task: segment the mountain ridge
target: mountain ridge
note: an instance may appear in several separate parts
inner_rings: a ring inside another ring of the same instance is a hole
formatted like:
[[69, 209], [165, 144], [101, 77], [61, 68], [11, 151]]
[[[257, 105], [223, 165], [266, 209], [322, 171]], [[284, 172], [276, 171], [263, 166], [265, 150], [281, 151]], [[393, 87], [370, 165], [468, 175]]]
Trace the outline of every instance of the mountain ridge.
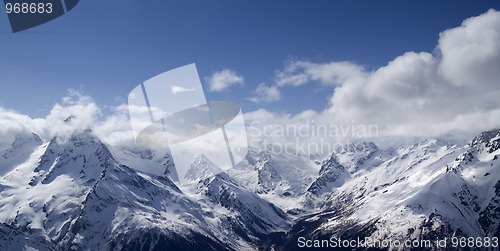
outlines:
[[[31, 133], [13, 140], [12, 149], [24, 149], [23, 163], [3, 161], [5, 173], [0, 178], [0, 234], [2, 250], [13, 250], [13, 241], [23, 239], [23, 246], [43, 250], [58, 249], [129, 250], [163, 248], [228, 250], [251, 249], [297, 249], [297, 237], [319, 239], [334, 236], [345, 238], [365, 237], [394, 240], [462, 236], [499, 237], [500, 213], [500, 129], [482, 132], [463, 147], [438, 140], [427, 140], [413, 145], [386, 150], [380, 149], [372, 142], [356, 142], [339, 148], [321, 162], [306, 156], [251, 150], [245, 161], [226, 173], [211, 175], [203, 171], [193, 176], [193, 183], [184, 186], [172, 179], [173, 162], [166, 151], [148, 150], [123, 150], [103, 144], [90, 130], [63, 140], [56, 138], [45, 144]], [[207, 159], [199, 158], [195, 164], [210, 171], [214, 168]]]

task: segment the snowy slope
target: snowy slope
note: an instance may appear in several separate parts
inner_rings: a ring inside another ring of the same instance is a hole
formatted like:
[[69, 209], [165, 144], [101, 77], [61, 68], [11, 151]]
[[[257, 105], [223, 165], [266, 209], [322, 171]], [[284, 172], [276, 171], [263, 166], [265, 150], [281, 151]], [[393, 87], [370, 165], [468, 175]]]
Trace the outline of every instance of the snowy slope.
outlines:
[[[164, 245], [185, 250], [191, 248], [199, 248], [206, 245], [207, 249], [220, 249], [224, 246], [211, 233], [210, 226], [205, 218], [214, 217], [197, 203], [184, 196], [180, 190], [169, 179], [153, 177], [138, 173], [126, 166], [116, 164], [108, 167], [99, 182], [87, 197], [82, 210], [72, 226], [70, 231], [58, 245], [62, 249], [69, 247], [76, 249], [106, 250], [110, 248], [123, 249], [142, 249], [159, 248]], [[194, 241], [195, 237], [200, 239]]]
[[186, 177], [193, 182], [189, 184], [181, 187], [182, 191], [191, 197], [196, 199], [212, 212], [219, 214], [216, 221], [219, 227], [225, 232], [225, 236], [220, 236], [232, 241], [249, 242], [253, 244], [260, 243], [259, 238], [274, 232], [285, 231], [290, 225], [289, 219], [282, 210], [253, 192], [241, 186], [232, 178], [225, 173], [219, 172], [219, 168], [206, 157], [202, 156], [194, 161], [190, 169], [186, 174]]
[[0, 226], [0, 250], [6, 251], [29, 250], [51, 251], [53, 246], [50, 240], [42, 235], [36, 231], [31, 231], [30, 233], [26, 233], [26, 229], [17, 229], [7, 224], [1, 223]]
[[[297, 222], [288, 235], [288, 242], [282, 243], [282, 247], [293, 248], [294, 238], [305, 235], [309, 238], [319, 238], [335, 236], [346, 238], [369, 237], [380, 240], [406, 240], [431, 239], [455, 236], [471, 236], [476, 237], [499, 236], [500, 164], [497, 157], [500, 153], [500, 129], [481, 134], [464, 147], [449, 144], [442, 140], [429, 140], [407, 147], [401, 147], [382, 155], [365, 158], [362, 163], [378, 163], [374, 165], [370, 164], [370, 172], [362, 171], [363, 164], [357, 164], [357, 171], [352, 169], [352, 177], [341, 186], [334, 189], [329, 195], [320, 212], [303, 218]], [[357, 162], [355, 157], [352, 162]]]
[[257, 151], [256, 149], [250, 149], [246, 159], [233, 168], [226, 173], [237, 182], [241, 186], [260, 195], [264, 199], [271, 201], [285, 211], [294, 211], [301, 207], [302, 196], [306, 193], [308, 188], [317, 177], [319, 173], [320, 167], [315, 161], [301, 155], [286, 153], [276, 153], [270, 150]]
[[192, 183], [179, 185], [173, 161], [167, 149], [152, 149], [107, 147], [90, 130], [64, 140], [57, 137], [44, 144], [36, 134], [17, 135], [11, 145], [3, 150], [0, 159], [0, 250], [16, 250], [18, 243], [26, 249], [121, 250], [156, 249], [199, 250], [242, 250], [259, 248], [292, 249], [297, 248], [297, 237], [318, 238], [337, 236], [345, 238], [370, 237], [381, 240], [392, 240], [448, 237], [453, 236], [500, 236], [500, 129], [480, 134], [463, 147], [442, 139], [429, 139], [417, 144], [384, 150], [369, 142], [356, 142], [340, 147], [323, 160], [290, 153], [278, 153], [268, 150], [251, 150], [245, 160], [225, 173], [219, 173], [219, 168], [203, 155], [196, 159], [184, 178]]
[[167, 177], [174, 181], [178, 181], [179, 180], [175, 169], [173, 160], [168, 149], [146, 149], [136, 145], [137, 146], [122, 147], [109, 146], [109, 150], [119, 163], [132, 167], [138, 171], [148, 174]]
[[0, 151], [0, 176], [7, 174], [14, 167], [27, 161], [31, 154], [38, 146], [42, 145], [42, 141], [38, 135], [34, 133], [25, 133], [16, 135], [14, 140], [11, 145], [6, 148], [2, 151]]
[[[232, 181], [209, 176], [194, 177], [194, 192], [184, 192], [168, 178], [168, 172], [152, 172], [149, 168], [159, 164], [163, 169], [173, 162], [164, 153], [133, 151], [126, 149], [113, 149], [123, 162], [133, 165], [133, 169], [121, 163], [89, 130], [64, 141], [56, 137], [48, 143], [36, 147], [26, 162], [14, 167], [0, 179], [0, 222], [7, 224], [2, 230], [5, 249], [15, 247], [17, 240], [26, 239], [26, 247], [32, 247], [34, 242], [42, 243], [40, 247], [63, 249], [106, 250], [110, 249], [128, 250], [162, 248], [172, 248], [180, 250], [205, 249], [221, 250], [246, 249], [258, 244], [261, 236], [286, 229], [291, 224], [283, 211], [247, 189], [240, 187]], [[202, 158], [195, 164], [206, 167], [213, 164]], [[189, 191], [190, 187], [183, 187], [184, 191]], [[25, 149], [32, 149], [29, 143]]]
[[77, 216], [85, 198], [102, 174], [103, 170], [108, 162], [112, 161], [112, 157], [105, 146], [96, 138], [87, 133], [78, 137], [74, 137], [64, 143], [55, 138], [50, 142], [38, 147], [26, 162], [18, 166], [0, 179], [0, 183], [4, 188], [1, 193], [0, 202], [0, 221], [19, 227], [44, 230], [47, 236], [54, 240], [61, 238], [66, 232], [73, 219]]

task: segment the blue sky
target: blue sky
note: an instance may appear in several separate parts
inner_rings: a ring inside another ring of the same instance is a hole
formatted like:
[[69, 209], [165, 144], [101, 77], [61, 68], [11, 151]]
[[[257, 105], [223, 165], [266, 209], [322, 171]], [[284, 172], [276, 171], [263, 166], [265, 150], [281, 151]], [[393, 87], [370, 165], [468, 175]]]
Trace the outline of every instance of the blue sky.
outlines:
[[129, 92], [137, 85], [150, 78], [167, 70], [195, 62], [204, 85], [206, 85], [205, 77], [227, 68], [233, 70], [244, 79], [244, 85], [236, 85], [222, 92], [207, 92], [208, 99], [231, 100], [241, 104], [245, 112], [263, 108], [274, 112], [295, 114], [306, 109], [324, 110], [333, 91], [333, 87], [314, 84], [281, 88], [281, 101], [253, 103], [249, 99], [259, 84], [274, 85], [277, 70], [282, 70], [288, 61], [301, 60], [322, 63], [333, 61], [351, 61], [372, 71], [407, 51], [433, 51], [441, 31], [458, 26], [468, 17], [479, 15], [491, 8], [500, 10], [500, 1], [279, 1], [161, 1], [157, 0], [97, 1], [83, 0], [67, 15], [27, 31], [14, 34], [10, 31], [6, 14], [0, 14], [0, 105], [34, 117], [44, 117], [55, 103], [65, 96], [68, 89], [77, 89], [92, 97], [100, 106], [115, 106], [124, 102]]

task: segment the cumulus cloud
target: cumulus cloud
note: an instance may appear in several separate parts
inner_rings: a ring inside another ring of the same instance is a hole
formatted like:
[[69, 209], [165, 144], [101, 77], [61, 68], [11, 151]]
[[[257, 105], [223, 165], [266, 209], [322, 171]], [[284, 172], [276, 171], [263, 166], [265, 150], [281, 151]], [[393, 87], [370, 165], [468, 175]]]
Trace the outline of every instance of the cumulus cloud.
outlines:
[[30, 118], [29, 116], [23, 115], [15, 111], [0, 108], [0, 121], [2, 121], [0, 128], [0, 134], [2, 139], [0, 144], [10, 144], [16, 134], [35, 132], [44, 140], [49, 140], [54, 137], [57, 137], [64, 140], [74, 134], [82, 132], [88, 129], [92, 129], [101, 113], [100, 109], [95, 103], [92, 98], [72, 89], [68, 91], [68, 95], [62, 99], [62, 102], [55, 104], [48, 115], [44, 118]]
[[281, 93], [277, 86], [269, 86], [263, 83], [262, 83], [254, 91], [257, 96], [254, 96], [247, 99], [255, 103], [265, 102], [269, 103], [279, 101], [281, 98]]
[[439, 43], [438, 47], [442, 54], [442, 60], [440, 66], [440, 70], [442, 74], [452, 85], [460, 87], [465, 86], [476, 88], [494, 88], [499, 86], [499, 76], [498, 69], [500, 69], [500, 51], [499, 47], [500, 41], [500, 13], [494, 10], [489, 10], [488, 12], [477, 17], [470, 18], [465, 20], [460, 27], [444, 31], [440, 35]]
[[[318, 146], [332, 147], [332, 142], [340, 142], [351, 139], [373, 140], [377, 143], [389, 138], [432, 137], [447, 133], [470, 136], [484, 130], [500, 127], [500, 62], [500, 12], [492, 10], [479, 16], [467, 19], [458, 27], [444, 31], [440, 34], [435, 52], [406, 52], [376, 70], [368, 71], [361, 66], [351, 62], [335, 62], [317, 63], [306, 61], [290, 61], [283, 70], [276, 73], [275, 85], [260, 84], [255, 90], [255, 96], [249, 99], [254, 102], [275, 102], [281, 99], [280, 88], [315, 83], [331, 86], [333, 90], [326, 109], [320, 112], [308, 110], [295, 115], [273, 113], [262, 109], [244, 114], [251, 144], [253, 139], [266, 139], [272, 142], [291, 143], [294, 148], [306, 147], [305, 152], [314, 152]], [[107, 143], [118, 145], [134, 145], [134, 138], [130, 123], [128, 106], [124, 104], [113, 108], [111, 115], [101, 118], [101, 111], [91, 98], [71, 89], [66, 97], [54, 106], [47, 117], [34, 119], [11, 110], [0, 108], [0, 139], [4, 140], [21, 131], [35, 131], [47, 140], [54, 136], [68, 135], [90, 128]], [[231, 70], [223, 70], [207, 78], [212, 91], [222, 91], [235, 84], [242, 84], [244, 79]]]
[[16, 111], [5, 109], [0, 107], [0, 148], [6, 147], [8, 145], [14, 140], [14, 135], [27, 132], [32, 132], [33, 126], [33, 122], [31, 118], [25, 115], [20, 114]]
[[215, 92], [221, 92], [226, 90], [232, 86], [235, 85], [242, 85], [244, 82], [244, 78], [240, 75], [237, 74], [234, 70], [228, 69], [224, 69], [221, 71], [216, 72], [210, 76], [205, 78], [209, 86], [209, 90]]
[[475, 133], [500, 126], [500, 86], [498, 81], [500, 76], [500, 12], [491, 10], [481, 15], [465, 20], [461, 26], [441, 32], [435, 53], [421, 52], [407, 52], [391, 61], [386, 65], [371, 72], [364, 70], [362, 66], [347, 62], [314, 63], [303, 61], [290, 62], [283, 71], [277, 72], [276, 81], [279, 86], [296, 86], [315, 81], [325, 85], [334, 85], [334, 90], [327, 109], [320, 114], [316, 120], [331, 124], [343, 124], [378, 125], [380, 136], [429, 137], [451, 132], [458, 133]]
[[299, 86], [307, 83], [311, 81], [317, 81], [325, 85], [331, 85], [340, 84], [353, 77], [364, 75], [363, 67], [350, 62], [342, 61], [344, 62], [332, 62], [324, 64], [313, 63], [308, 61], [289, 61], [283, 71], [277, 71], [276, 76], [276, 84], [279, 86]]
[[68, 96], [64, 97], [62, 102], [55, 104], [46, 118], [42, 119], [34, 119], [34, 121], [36, 128], [43, 137], [50, 138], [57, 136], [61, 138], [66, 138], [76, 133], [80, 133], [87, 129], [91, 129], [96, 122], [101, 113], [100, 109], [96, 104], [92, 98], [74, 90], [68, 90]]
[[[489, 11], [483, 15], [465, 20], [460, 27], [455, 28], [442, 32], [437, 46], [438, 56], [427, 53], [406, 53], [370, 74], [362, 80], [347, 82], [336, 90], [330, 101], [331, 105], [328, 113], [344, 119], [355, 118], [360, 121], [376, 123], [384, 127], [387, 134], [415, 135], [439, 134], [454, 130], [461, 131], [478, 131], [500, 126], [500, 118], [497, 114], [500, 110], [500, 90], [498, 85], [500, 61], [500, 12]], [[467, 122], [466, 118], [472, 119], [476, 122]]]
[[[96, 135], [104, 142], [111, 145], [120, 146], [125, 146], [129, 148], [141, 147], [136, 144], [130, 120], [130, 112], [147, 115], [149, 122], [149, 111], [143, 107], [132, 106], [131, 110], [127, 104], [121, 104], [115, 107], [112, 107], [105, 117], [102, 116], [102, 111], [92, 98], [80, 92], [71, 89], [61, 102], [55, 104], [48, 115], [43, 118], [31, 118], [16, 111], [5, 109], [0, 107], [0, 133], [0, 149], [8, 146], [13, 142], [15, 135], [35, 132], [46, 142], [55, 137], [59, 140], [64, 141], [75, 135], [90, 129]], [[159, 117], [162, 116], [160, 111], [153, 109], [153, 113]]]
[[134, 133], [133, 133], [130, 121], [129, 108], [127, 104], [121, 104], [120, 106], [114, 107], [111, 114], [102, 120], [97, 122], [93, 129], [94, 133], [104, 142], [112, 145], [121, 146], [131, 146], [135, 145]]

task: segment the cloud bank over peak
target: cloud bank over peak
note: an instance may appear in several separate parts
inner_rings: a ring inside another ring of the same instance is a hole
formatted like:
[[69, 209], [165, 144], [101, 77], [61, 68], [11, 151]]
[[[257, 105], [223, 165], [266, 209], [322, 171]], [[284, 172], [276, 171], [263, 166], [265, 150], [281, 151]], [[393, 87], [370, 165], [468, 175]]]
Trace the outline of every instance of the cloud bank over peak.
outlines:
[[362, 125], [377, 125], [379, 129], [379, 136], [430, 137], [452, 132], [457, 133], [475, 133], [500, 126], [500, 43], [500, 12], [491, 10], [481, 15], [467, 19], [458, 27], [443, 31], [440, 35], [435, 52], [407, 52], [397, 57], [386, 65], [370, 72], [365, 70], [362, 66], [347, 62], [314, 63], [305, 61], [289, 62], [282, 71], [276, 71], [276, 86], [296, 86], [318, 82], [323, 85], [333, 85], [333, 92], [326, 110], [318, 114], [316, 121], [333, 124], [347, 124], [354, 123]]
[[0, 128], [0, 145], [5, 145], [10, 143], [16, 134], [36, 132], [43, 140], [47, 141], [56, 136], [62, 140], [66, 139], [74, 134], [83, 132], [88, 129], [92, 129], [98, 120], [101, 114], [101, 110], [91, 97], [84, 95], [76, 90], [70, 89], [67, 96], [63, 98], [61, 102], [55, 104], [48, 115], [44, 118], [31, 118], [12, 110], [8, 110], [0, 107], [0, 121], [2, 121]]

